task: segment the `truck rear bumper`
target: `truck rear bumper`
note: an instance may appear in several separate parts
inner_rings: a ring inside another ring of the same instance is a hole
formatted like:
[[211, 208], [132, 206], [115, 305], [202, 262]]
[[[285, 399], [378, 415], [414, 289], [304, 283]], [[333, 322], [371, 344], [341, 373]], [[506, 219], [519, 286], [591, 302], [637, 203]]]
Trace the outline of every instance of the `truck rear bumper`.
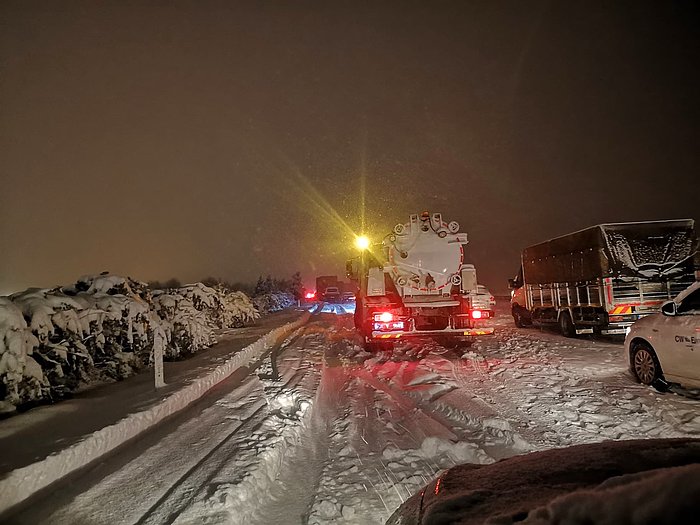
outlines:
[[605, 328], [601, 329], [601, 334], [606, 335], [625, 335], [629, 332], [631, 324], [624, 326], [609, 326]]
[[[627, 334], [632, 323], [626, 323], [628, 324], [607, 325], [599, 326], [598, 324], [596, 330], [599, 330], [599, 333], [603, 335], [625, 335]], [[588, 334], [592, 334], [596, 333], [593, 326], [581, 325], [576, 325], [576, 335]]]
[[397, 339], [421, 337], [446, 336], [459, 338], [480, 336], [487, 335], [493, 335], [496, 329], [492, 327], [479, 327], [477, 328], [451, 329], [445, 330], [406, 331], [393, 331], [389, 332], [383, 331], [375, 331], [371, 332], [370, 338], [379, 340], [386, 339]]

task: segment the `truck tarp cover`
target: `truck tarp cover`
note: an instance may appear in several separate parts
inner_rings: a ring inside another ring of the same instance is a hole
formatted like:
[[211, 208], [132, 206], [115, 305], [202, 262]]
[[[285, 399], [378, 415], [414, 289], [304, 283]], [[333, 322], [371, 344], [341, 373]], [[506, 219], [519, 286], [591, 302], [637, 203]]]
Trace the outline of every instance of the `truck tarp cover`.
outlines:
[[638, 277], [651, 280], [672, 278], [693, 272], [698, 260], [697, 243], [693, 219], [598, 225], [526, 248], [523, 253], [523, 268], [526, 282], [537, 284], [589, 281], [602, 277]]

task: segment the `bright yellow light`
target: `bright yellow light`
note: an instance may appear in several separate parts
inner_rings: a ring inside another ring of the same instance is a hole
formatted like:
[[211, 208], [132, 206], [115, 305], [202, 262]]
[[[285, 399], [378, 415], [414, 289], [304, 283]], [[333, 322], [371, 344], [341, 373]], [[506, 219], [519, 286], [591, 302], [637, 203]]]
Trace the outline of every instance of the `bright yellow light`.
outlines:
[[369, 248], [370, 244], [370, 242], [369, 238], [363, 235], [356, 237], [355, 242], [356, 247], [361, 250], [365, 250]]

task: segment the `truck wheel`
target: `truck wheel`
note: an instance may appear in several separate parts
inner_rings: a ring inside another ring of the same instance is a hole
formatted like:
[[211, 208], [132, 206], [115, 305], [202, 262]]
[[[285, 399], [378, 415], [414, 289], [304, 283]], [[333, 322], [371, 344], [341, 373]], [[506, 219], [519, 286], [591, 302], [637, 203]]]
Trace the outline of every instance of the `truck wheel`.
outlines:
[[519, 312], [515, 310], [513, 310], [512, 314], [514, 321], [515, 326], [519, 328], [520, 328], [524, 327], [521, 316]]
[[559, 325], [561, 333], [566, 337], [572, 338], [576, 336], [575, 326], [568, 312], [562, 312], [559, 317]]
[[514, 321], [515, 326], [519, 328], [523, 328], [531, 325], [531, 320], [524, 315], [520, 307], [516, 307], [512, 309], [512, 314]]
[[662, 372], [660, 364], [653, 348], [645, 342], [636, 342], [632, 348], [632, 370], [637, 380], [641, 383], [647, 385], [652, 385], [658, 381], [662, 376]]

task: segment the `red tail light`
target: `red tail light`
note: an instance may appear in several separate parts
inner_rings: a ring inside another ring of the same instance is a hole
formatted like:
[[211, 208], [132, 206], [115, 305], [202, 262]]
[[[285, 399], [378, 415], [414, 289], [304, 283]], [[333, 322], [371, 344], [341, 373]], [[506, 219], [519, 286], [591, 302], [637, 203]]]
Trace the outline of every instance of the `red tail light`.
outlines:
[[491, 317], [489, 311], [476, 310], [472, 310], [470, 313], [471, 318], [474, 319], [483, 319]]
[[374, 316], [374, 320], [377, 321], [385, 323], [393, 322], [394, 318], [393, 314], [390, 312], [382, 312], [380, 313], [375, 313]]
[[401, 331], [405, 330], [406, 324], [398, 316], [391, 312], [375, 312], [372, 317], [373, 320], [372, 327], [374, 331], [388, 332], [391, 331]]
[[311, 299], [315, 298], [315, 295], [317, 295], [313, 292], [308, 292], [305, 294], [305, 298], [307, 299]]

